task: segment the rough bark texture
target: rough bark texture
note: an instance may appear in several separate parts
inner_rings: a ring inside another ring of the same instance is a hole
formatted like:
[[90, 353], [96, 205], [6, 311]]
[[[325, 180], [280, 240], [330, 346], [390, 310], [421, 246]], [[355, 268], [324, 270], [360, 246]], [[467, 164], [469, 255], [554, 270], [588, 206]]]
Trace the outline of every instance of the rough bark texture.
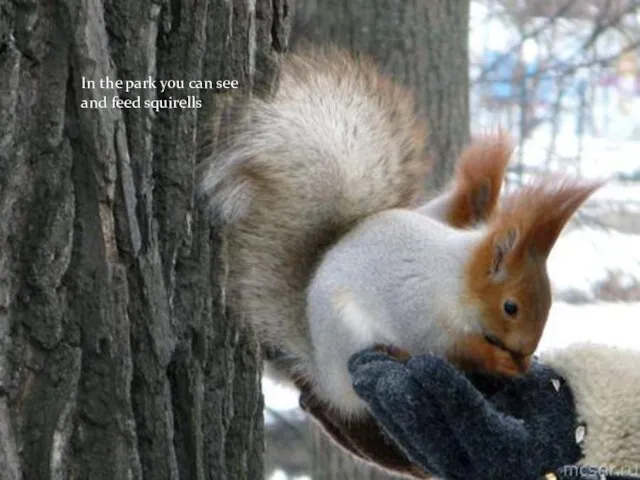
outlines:
[[[454, 161], [469, 137], [468, 78], [468, 32], [469, 0], [409, 0], [400, 2], [391, 0], [298, 0], [292, 40], [296, 45], [310, 42], [316, 44], [335, 43], [349, 50], [370, 55], [395, 79], [403, 83], [415, 92], [423, 115], [428, 119], [430, 128], [429, 150], [434, 159], [434, 168], [429, 180], [432, 189], [440, 188], [453, 172]], [[313, 438], [313, 478], [326, 480], [350, 478], [367, 479], [392, 478], [361, 465], [355, 465], [345, 453], [338, 451], [323, 435], [315, 434]]]
[[[262, 477], [263, 405], [259, 380], [261, 366], [255, 340], [228, 321], [219, 293], [218, 237], [198, 208], [194, 190], [197, 180], [197, 144], [230, 104], [230, 94], [206, 90], [113, 89], [83, 89], [82, 77], [96, 81], [107, 76], [113, 79], [236, 79], [244, 91], [269, 87], [277, 70], [277, 52], [286, 47], [288, 16], [287, 0], [82, 0], [18, 0], [0, 2], [0, 475], [1, 479], [257, 479]], [[203, 101], [200, 109], [167, 109], [154, 112], [147, 109], [80, 109], [82, 99], [110, 99], [119, 93], [121, 97], [144, 100], [194, 97]]]
[[469, 138], [468, 75], [468, 46], [469, 0], [298, 0], [296, 7], [295, 27], [291, 37], [296, 43], [308, 41], [317, 44], [335, 43], [353, 51], [362, 52], [371, 56], [381, 65], [382, 69], [413, 90], [430, 125], [429, 149], [434, 157], [434, 169], [430, 179], [431, 186], [440, 186], [451, 174], [454, 160]]

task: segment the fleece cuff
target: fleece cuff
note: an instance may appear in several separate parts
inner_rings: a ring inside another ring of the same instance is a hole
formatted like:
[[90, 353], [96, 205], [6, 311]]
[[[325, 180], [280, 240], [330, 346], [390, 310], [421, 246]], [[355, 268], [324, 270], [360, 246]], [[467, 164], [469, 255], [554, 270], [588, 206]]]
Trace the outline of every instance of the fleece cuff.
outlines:
[[565, 379], [573, 392], [578, 421], [582, 425], [576, 429], [576, 441], [580, 444], [584, 458], [580, 464], [607, 468], [612, 473], [616, 471], [627, 472], [640, 471], [640, 351], [631, 350], [610, 346], [584, 343], [570, 346], [561, 350], [545, 352], [540, 357], [541, 362], [550, 366]]

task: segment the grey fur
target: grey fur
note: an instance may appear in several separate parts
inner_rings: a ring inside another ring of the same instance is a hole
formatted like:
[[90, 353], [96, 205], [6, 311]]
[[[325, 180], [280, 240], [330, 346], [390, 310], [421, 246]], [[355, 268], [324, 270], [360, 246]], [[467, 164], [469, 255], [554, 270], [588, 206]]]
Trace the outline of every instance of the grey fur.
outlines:
[[425, 126], [414, 114], [415, 110], [412, 96], [379, 74], [370, 62], [330, 50], [289, 56], [283, 63], [278, 91], [271, 97], [250, 100], [226, 147], [213, 155], [201, 186], [209, 205], [226, 224], [228, 276], [226, 289], [229, 305], [234, 315], [250, 322], [262, 340], [286, 354], [292, 375], [308, 377], [311, 371], [312, 349], [305, 314], [305, 293], [314, 270], [323, 253], [360, 219], [390, 208], [415, 206], [423, 196], [424, 177], [430, 164], [424, 153]]

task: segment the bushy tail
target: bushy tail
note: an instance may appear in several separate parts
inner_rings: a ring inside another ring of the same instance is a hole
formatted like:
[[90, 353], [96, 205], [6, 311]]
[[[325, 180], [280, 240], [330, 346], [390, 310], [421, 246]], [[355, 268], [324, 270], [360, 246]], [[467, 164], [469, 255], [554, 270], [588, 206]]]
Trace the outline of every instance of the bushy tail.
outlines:
[[283, 62], [278, 91], [267, 99], [252, 99], [225, 147], [214, 155], [201, 184], [209, 205], [226, 224], [228, 278], [226, 294], [233, 311], [250, 322], [262, 340], [281, 351], [297, 364], [299, 374], [304, 374], [312, 353], [305, 316], [305, 293], [315, 266], [322, 254], [359, 220], [372, 214], [390, 208], [415, 206], [423, 197], [423, 186], [429, 163], [424, 151], [425, 127], [415, 114], [413, 97], [379, 73], [370, 62], [333, 50], [308, 52], [291, 56]]

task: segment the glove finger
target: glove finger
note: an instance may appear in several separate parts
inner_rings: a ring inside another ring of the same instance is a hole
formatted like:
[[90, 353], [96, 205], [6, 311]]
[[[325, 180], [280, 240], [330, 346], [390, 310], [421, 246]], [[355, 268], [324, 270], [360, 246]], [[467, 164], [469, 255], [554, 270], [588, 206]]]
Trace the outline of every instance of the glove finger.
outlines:
[[433, 387], [433, 383], [432, 379], [434, 375], [451, 380], [452, 383], [455, 383], [458, 377], [464, 377], [464, 374], [444, 358], [431, 354], [426, 354], [413, 357], [406, 364], [408, 370], [421, 385], [431, 391]]
[[[413, 357], [407, 363], [407, 367], [416, 377], [429, 391], [433, 391], [433, 378], [440, 377], [451, 379], [451, 383], [455, 384], [458, 378], [466, 378], [470, 383], [482, 396], [486, 397], [498, 391], [504, 390], [506, 385], [511, 385], [515, 379], [499, 377], [480, 373], [469, 373], [461, 371], [444, 358], [429, 354]], [[441, 383], [439, 387], [444, 387]]]
[[[486, 465], [484, 471], [490, 473], [495, 478], [508, 478], [514, 472], [522, 472], [521, 468], [527, 459], [529, 433], [523, 421], [501, 412], [478, 391], [465, 376], [449, 363], [440, 359], [418, 357], [410, 361], [407, 367], [412, 374], [419, 377], [422, 384], [430, 387], [424, 389], [425, 395], [431, 399], [434, 407], [440, 410], [463, 449], [475, 465]], [[501, 459], [494, 465], [488, 465], [487, 458]]]
[[465, 423], [467, 418], [480, 419], [479, 423], [486, 424], [489, 428], [497, 422], [502, 427], [505, 421], [513, 425], [515, 429], [523, 434], [526, 434], [521, 422], [512, 417], [499, 413], [495, 407], [469, 380], [464, 374], [444, 359], [431, 355], [423, 355], [412, 358], [406, 365], [406, 369], [421, 386], [425, 395], [429, 395], [442, 409], [443, 413], [451, 419], [460, 418], [456, 423]]
[[397, 370], [391, 374], [381, 377], [376, 386], [376, 394], [370, 403], [373, 413], [386, 431], [404, 449], [411, 459], [417, 462], [434, 474], [448, 478], [465, 478], [473, 470], [446, 418], [421, 387], [406, 371]]
[[348, 362], [348, 366], [349, 370], [352, 374], [361, 367], [372, 362], [385, 362], [402, 363], [392, 357], [387, 353], [382, 351], [377, 347], [372, 347], [352, 355]]
[[351, 370], [352, 378], [352, 385], [357, 394], [364, 400], [368, 402], [377, 396], [379, 382], [384, 378], [389, 377], [398, 377], [407, 376], [404, 365], [393, 360], [385, 359], [387, 360], [378, 360], [360, 363], [357, 368]]

